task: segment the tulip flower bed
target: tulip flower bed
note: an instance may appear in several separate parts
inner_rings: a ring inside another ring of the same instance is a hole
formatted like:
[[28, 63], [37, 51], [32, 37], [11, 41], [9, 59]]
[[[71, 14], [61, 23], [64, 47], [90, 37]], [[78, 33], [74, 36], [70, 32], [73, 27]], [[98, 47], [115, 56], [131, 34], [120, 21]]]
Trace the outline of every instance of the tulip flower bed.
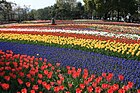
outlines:
[[114, 41], [106, 40], [108, 41], [96, 39], [87, 39], [72, 37], [67, 37], [55, 36], [55, 32], [54, 35], [39, 35], [35, 34], [35, 35], [30, 34], [26, 34], [6, 33], [1, 33], [0, 36], [0, 40], [2, 41], [19, 42], [21, 43], [36, 44], [50, 46], [54, 46], [66, 48], [74, 48], [74, 49], [90, 51], [107, 55], [119, 57], [130, 59], [140, 60], [140, 44], [136, 43], [132, 44], [128, 44]]
[[[102, 91], [101, 93], [114, 93], [110, 91], [114, 91], [116, 93], [124, 93], [121, 91], [128, 91], [125, 93], [139, 93], [140, 83], [140, 69], [139, 71], [140, 65], [140, 37], [139, 32], [140, 28], [135, 26], [131, 27], [126, 26], [93, 24], [78, 24], [75, 23], [71, 24], [61, 24], [57, 25], [43, 24], [22, 24], [5, 26], [0, 28], [0, 50], [13, 50], [6, 52], [2, 52], [0, 61], [3, 64], [0, 67], [0, 72], [5, 71], [1, 74], [0, 81], [0, 90], [4, 93], [11, 92], [15, 93], [25, 91], [32, 92], [36, 91], [36, 93], [42, 92], [45, 93], [59, 92], [62, 93], [76, 93], [74, 92], [81, 93], [90, 93], [90, 91], [98, 93], [97, 90]], [[53, 73], [52, 78], [48, 79], [48, 76], [44, 78], [44, 69], [42, 70], [41, 68], [44, 63], [46, 67], [47, 65], [47, 70]], [[19, 72], [16, 67], [14, 71], [11, 70], [15, 68], [14, 64], [18, 64], [17, 68], [23, 66], [21, 70], [24, 74], [24, 76], [20, 76]], [[90, 71], [88, 71], [87, 81], [82, 77], [85, 72], [81, 70], [86, 68]], [[25, 78], [26, 74], [31, 74], [30, 71], [35, 72], [35, 75], [31, 75], [34, 80], [27, 78]], [[13, 73], [16, 77], [16, 79], [10, 76], [10, 80], [8, 81], [5, 76], [11, 75], [6, 73]], [[3, 83], [9, 84], [10, 85], [9, 89], [4, 91], [3, 89], [5, 89]], [[63, 67], [67, 66], [73, 66], [69, 68], [73, 71], [74, 70], [77, 72], [72, 72], [69, 75], [69, 69]], [[46, 88], [43, 84], [37, 82], [46, 82], [46, 86], [50, 84], [50, 88]], [[64, 77], [64, 82], [59, 78], [58, 74], [62, 74]], [[79, 70], [78, 68], [81, 68], [79, 72], [80, 76], [74, 76]], [[61, 62], [61, 66], [59, 67], [56, 66], [57, 62]], [[98, 81], [100, 82], [96, 82], [96, 78], [100, 77], [102, 79]], [[123, 78], [123, 80], [119, 81], [117, 76]], [[31, 85], [29, 88], [26, 84], [27, 81]], [[38, 74], [42, 74], [43, 78], [39, 78]], [[107, 77], [111, 76], [111, 81], [108, 81]], [[10, 58], [6, 58], [7, 54], [12, 56]], [[107, 76], [102, 76], [102, 73], [109, 73], [105, 75]], [[91, 83], [98, 83], [96, 87]], [[44, 60], [41, 58], [47, 58], [47, 63], [45, 64], [46, 59]], [[112, 87], [118, 87], [116, 90], [112, 89]], [[23, 81], [23, 84], [20, 85], [20, 81]], [[12, 85], [15, 81], [16, 86]], [[48, 64], [54, 64], [49, 67]], [[59, 80], [61, 81], [61, 84], [58, 84]], [[72, 84], [72, 87], [69, 86], [69, 83]], [[35, 71], [37, 66], [38, 72]], [[92, 78], [95, 73], [96, 77]], [[17, 91], [13, 90], [17, 87]], [[31, 64], [32, 61], [32, 66], [26, 64]], [[27, 70], [24, 65], [28, 67]], [[108, 86], [105, 88], [101, 86]], [[71, 21], [65, 21], [68, 23]], [[61, 72], [57, 72], [58, 69]], [[51, 82], [55, 83], [51, 85]], [[80, 87], [84, 85], [84, 88]], [[17, 54], [18, 58], [15, 57]], [[16, 61], [17, 63], [12, 64]], [[43, 81], [38, 81], [38, 79], [41, 80]], [[31, 70], [33, 66], [33, 71]], [[90, 77], [92, 80], [90, 81]], [[13, 72], [16, 71], [17, 73]], [[8, 68], [11, 67], [11, 69]]]
[[47, 59], [39, 58], [32, 56], [18, 54], [14, 54], [13, 52], [8, 50], [4, 53], [1, 49], [0, 52], [0, 89], [1, 93], [94, 93], [122, 93], [140, 93], [140, 90], [133, 87], [134, 83], [130, 81], [129, 81], [125, 84], [121, 82], [126, 78], [122, 75], [118, 75], [118, 82], [114, 82], [113, 79], [114, 74], [112, 73], [104, 73], [100, 76], [93, 74], [95, 73], [89, 74], [89, 70], [85, 69], [77, 68], [68, 66], [64, 67], [60, 67], [60, 63], [52, 64], [47, 61]]
[[139, 27], [135, 26], [137, 27], [125, 26], [111, 25], [104, 25], [92, 24], [90, 27], [94, 29], [98, 29], [96, 30], [100, 31], [98, 30], [99, 28], [101, 32], [103, 30], [104, 31], [116, 33], [125, 33], [136, 34], [140, 35], [140, 31], [139, 33], [140, 29], [140, 25]]
[[37, 45], [21, 44], [17, 43], [1, 42], [0, 43], [0, 47], [1, 49], [6, 51], [7, 50], [13, 50], [16, 54], [20, 53], [21, 54], [25, 54], [34, 56], [39, 57], [47, 58], [49, 62], [53, 63], [54, 64], [57, 62], [61, 62], [62, 67], [68, 66], [67, 65], [76, 67], [77, 68], [88, 68], [88, 70], [97, 74], [101, 74], [102, 72], [109, 73], [114, 73], [114, 80], [116, 81], [115, 77], [116, 77], [120, 74], [124, 75], [125, 76], [124, 83], [130, 81], [134, 82], [136, 88], [140, 88], [140, 77], [139, 79], [140, 72], [139, 67], [140, 69], [140, 61], [130, 60], [128, 60], [116, 57], [112, 57], [99, 54], [97, 54], [93, 52], [88, 52], [77, 50], [62, 48], [52, 47]]
[[[105, 24], [108, 22], [93, 22], [89, 24], [83, 23], [81, 24], [72, 22], [73, 21], [69, 22], [71, 21], [62, 21], [62, 24], [61, 22], [60, 24], [61, 21], [57, 20], [58, 25], [50, 25], [49, 23], [43, 24], [44, 23], [40, 24], [42, 23], [38, 24], [16, 24], [0, 26], [0, 28], [4, 27], [11, 28], [18, 28], [23, 27], [21, 28], [25, 27], [23, 28], [38, 27], [36, 28], [40, 27], [52, 29], [54, 28], [55, 29], [68, 29], [73, 30], [71, 29], [76, 30], [90, 30], [105, 31], [115, 33], [127, 33], [140, 34], [139, 29], [140, 31], [140, 24], [135, 24], [131, 23], [131, 25], [127, 23], [120, 23], [123, 25], [119, 25], [119, 23], [115, 23], [117, 24], [110, 22], [108, 23], [110, 24]], [[68, 24], [65, 24], [66, 23]]]
[[[37, 30], [45, 32], [50, 31], [55, 31], [64, 32], [65, 29], [65, 32], [70, 33], [85, 34], [98, 35], [105, 36], [105, 35], [109, 37], [124, 38], [133, 39], [138, 40], [140, 37], [140, 27], [134, 27], [124, 26], [112, 25], [90, 24], [61, 24], [57, 25], [41, 24], [22, 24], [18, 25], [11, 25], [7, 26], [8, 29], [6, 30], [11, 31], [24, 31], [28, 30], [35, 31], [39, 31]], [[2, 31], [6, 29], [0, 29]]]
[[125, 26], [129, 26], [134, 27], [132, 26], [137, 27], [135, 26], [139, 27], [140, 25], [140, 24], [133, 23], [119, 22], [110, 22], [99, 20], [74, 20], [74, 23], [84, 24], [82, 23], [87, 24], [100, 24], [98, 25], [102, 24], [109, 25], [114, 25]]

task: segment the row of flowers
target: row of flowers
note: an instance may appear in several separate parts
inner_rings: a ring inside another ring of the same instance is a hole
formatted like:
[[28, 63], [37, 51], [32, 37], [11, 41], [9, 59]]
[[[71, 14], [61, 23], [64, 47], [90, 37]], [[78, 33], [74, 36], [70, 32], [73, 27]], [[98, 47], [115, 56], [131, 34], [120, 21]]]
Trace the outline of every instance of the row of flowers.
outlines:
[[140, 61], [132, 60], [128, 60], [116, 57], [112, 57], [103, 55], [101, 54], [97, 54], [93, 52], [89, 52], [78, 50], [69, 49], [63, 48], [59, 48], [47, 46], [33, 45], [27, 44], [23, 44], [8, 42], [0, 42], [0, 49], [4, 50], [4, 51], [8, 50], [12, 50], [17, 54], [25, 54], [34, 56], [38, 57], [47, 58], [48, 60], [48, 62], [50, 62], [54, 64], [57, 62], [60, 62], [62, 67], [68, 66], [67, 65], [76, 67], [77, 68], [83, 68], [81, 69], [87, 68], [91, 72], [88, 72], [92, 74], [92, 72], [97, 74], [100, 75], [101, 75], [102, 72], [109, 73], [114, 73], [114, 78], [115, 82], [117, 80], [116, 77], [120, 74], [125, 75], [124, 82], [126, 85], [126, 82], [130, 81], [134, 82], [135, 86], [135, 88], [140, 88], [140, 79], [139, 74], [140, 76], [140, 69], [139, 71], [140, 65]]
[[122, 33], [124, 34], [118, 33], [120, 34], [109, 32], [100, 31], [86, 30], [82, 31], [84, 30], [74, 30], [60, 29], [52, 29], [44, 28], [46, 29], [41, 28], [43, 29], [33, 28], [0, 28], [0, 31], [30, 31], [45, 32], [58, 32], [63, 33], [61, 32], [65, 33], [69, 33], [82, 34], [92, 35], [99, 36], [111, 37], [120, 38], [124, 38], [136, 40], [140, 40], [140, 36], [136, 34], [132, 34]]
[[93, 74], [89, 74], [89, 71], [86, 69], [77, 68], [68, 66], [64, 67], [60, 67], [60, 63], [52, 64], [47, 61], [47, 59], [37, 58], [33, 56], [15, 54], [11, 51], [7, 50], [8, 51], [4, 52], [0, 49], [0, 72], [1, 70], [0, 77], [0, 88], [1, 92], [8, 93], [52, 93], [53, 92], [58, 93], [90, 93], [115, 93], [113, 92], [122, 93], [127, 93], [125, 92], [132, 93], [140, 93], [140, 90], [133, 87], [134, 83], [130, 81], [129, 81], [125, 84], [121, 82], [126, 78], [122, 75], [118, 75], [118, 82], [114, 82], [113, 78], [115, 74], [111, 73], [105, 73], [103, 72], [100, 76]]
[[75, 23], [80, 24], [84, 24], [82, 23], [87, 24], [93, 24], [106, 25], [112, 25], [125, 26], [138, 27], [140, 26], [140, 24], [134, 23], [118, 22], [109, 22], [98, 20], [74, 20]]
[[61, 47], [70, 48], [80, 49], [89, 51], [93, 51], [98, 53], [102, 53], [108, 55], [120, 57], [129, 58], [133, 58], [137, 60], [140, 60], [140, 45], [139, 43], [131, 44], [122, 43], [114, 41], [113, 42], [108, 40], [109, 41], [94, 40], [90, 39], [86, 39], [70, 37], [65, 37], [50, 35], [38, 35], [26, 34], [22, 34], [4, 33], [0, 33], [0, 38], [2, 41], [5, 40], [19, 42], [29, 43], [38, 44], [49, 45], [53, 45]]
[[7, 27], [13, 28], [17, 27], [15, 28], [22, 27], [52, 27], [53, 29], [53, 27], [57, 28], [61, 28], [60, 27], [64, 29], [68, 28], [69, 29], [74, 29], [75, 31], [75, 28], [83, 30], [81, 29], [85, 30], [82, 28], [87, 28], [87, 29], [91, 27], [97, 29], [95, 30], [101, 29], [99, 30], [103, 29], [101, 30], [107, 30], [113, 32], [118, 32], [127, 33], [140, 34], [139, 29], [140, 31], [140, 25], [136, 26], [125, 26], [121, 25], [123, 26], [112, 24], [113, 25], [105, 24], [97, 24], [99, 23], [95, 24], [97, 23], [89, 24], [84, 24], [86, 23], [79, 24], [75, 24], [70, 23], [66, 24], [59, 24], [55, 25], [45, 24], [20, 24], [16, 25], [18, 24], [14, 25], [13, 24], [11, 25], [7, 25]]
[[111, 25], [102, 25], [96, 24], [93, 24], [89, 25], [90, 27], [99, 31], [99, 28], [102, 32], [102, 30], [105, 31], [115, 33], [126, 33], [135, 34], [139, 34], [140, 36], [140, 32], [138, 31], [140, 31], [140, 27], [137, 27], [125, 26]]
[[58, 32], [53, 33], [55, 32], [44, 32], [30, 31], [0, 31], [0, 33], [12, 33], [21, 34], [25, 34], [40, 35], [51, 35], [55, 36], [70, 37], [78, 38], [87, 39], [94, 39], [92, 40], [96, 39], [94, 40], [108, 41], [108, 40], [114, 42], [114, 41], [122, 43], [131, 44], [140, 43], [140, 40], [135, 40], [123, 38], [117, 38], [113, 37], [113, 40], [111, 37], [101, 36], [90, 35], [84, 34], [78, 34], [70, 33], [66, 33], [60, 32], [62, 33]]
[[[39, 31], [38, 30], [46, 31], [47, 30], [56, 30], [56, 29], [61, 31], [63, 30], [69, 30], [67, 31], [65, 32], [69, 32], [70, 29], [70, 33], [71, 31], [72, 30], [77, 33], [78, 31], [82, 31], [83, 33], [84, 35], [84, 33], [89, 34], [89, 33], [86, 32], [90, 31], [90, 34], [94, 34], [92, 33], [94, 32], [98, 32], [102, 33], [102, 32], [106, 34], [106, 33], [111, 35], [111, 36], [115, 34], [117, 34], [119, 38], [120, 37], [123, 36], [123, 37], [131, 38], [135, 39], [133, 37], [133, 33], [134, 34], [136, 34], [140, 35], [140, 27], [135, 27], [123, 26], [113, 25], [109, 25], [93, 24], [61, 24], [57, 25], [41, 24], [20, 24], [18, 25], [9, 25], [6, 27], [11, 28], [12, 28], [12, 30], [16, 28], [20, 28], [18, 29], [16, 30], [21, 30], [20, 29], [22, 30], [23, 27], [26, 28], [30, 29], [28, 30], [32, 29], [33, 31], [35, 30]], [[132, 33], [132, 36], [127, 37], [127, 33], [129, 35], [131, 35]], [[34, 30], [31, 28], [34, 27]], [[126, 35], [122, 35], [123, 34], [126, 34]], [[24, 30], [26, 29], [23, 29], [23, 31]], [[120, 35], [118, 34], [122, 34]]]

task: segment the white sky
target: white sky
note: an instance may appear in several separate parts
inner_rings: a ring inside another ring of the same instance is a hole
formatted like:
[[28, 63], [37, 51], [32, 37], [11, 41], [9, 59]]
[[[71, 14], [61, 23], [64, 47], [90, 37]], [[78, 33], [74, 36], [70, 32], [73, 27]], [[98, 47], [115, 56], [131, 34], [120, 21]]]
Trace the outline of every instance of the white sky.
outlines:
[[[14, 2], [19, 6], [23, 7], [24, 5], [29, 6], [30, 6], [31, 9], [36, 9], [43, 8], [49, 6], [54, 5], [55, 2], [56, 4], [55, 0], [5, 0], [9, 2]], [[81, 2], [84, 0], [76, 0]]]

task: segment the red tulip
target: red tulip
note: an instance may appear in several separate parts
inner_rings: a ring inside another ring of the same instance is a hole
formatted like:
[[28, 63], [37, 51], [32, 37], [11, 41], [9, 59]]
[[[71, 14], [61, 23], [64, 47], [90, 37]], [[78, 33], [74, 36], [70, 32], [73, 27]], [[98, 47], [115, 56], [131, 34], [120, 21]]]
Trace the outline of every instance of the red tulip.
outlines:
[[84, 84], [80, 84], [79, 86], [82, 90], [83, 88], [84, 90], [85, 86]]
[[47, 59], [45, 57], [44, 60], [45, 64], [47, 61]]
[[5, 69], [6, 70], [11, 70], [11, 67], [10, 66], [6, 66]]
[[53, 65], [50, 63], [48, 63], [48, 66], [51, 67]]
[[108, 84], [102, 84], [101, 88], [102, 86], [102, 89], [106, 89], [109, 88], [110, 85]]
[[62, 90], [64, 90], [64, 86], [62, 84], [60, 87], [59, 85], [60, 90], [64, 91]]
[[56, 66], [59, 67], [60, 65], [60, 63], [56, 63]]
[[14, 67], [16, 68], [18, 65], [18, 63], [17, 62], [13, 62]]
[[129, 81], [128, 83], [128, 87], [131, 88], [133, 87], [134, 83]]
[[11, 62], [8, 62], [4, 63], [8, 66], [10, 63]]
[[67, 73], [70, 75], [72, 74], [72, 71], [70, 70], [69, 69]]
[[50, 90], [51, 86], [50, 84], [47, 84], [43, 86], [48, 90]]
[[42, 80], [38, 79], [40, 80], [37, 81], [39, 85], [42, 84]]
[[70, 70], [70, 66], [66, 66], [67, 70]]
[[89, 81], [88, 80], [84, 80], [84, 84], [87, 85], [89, 84]]
[[98, 85], [97, 84], [96, 82], [93, 82], [92, 85], [94, 88]]
[[110, 82], [114, 75], [112, 74], [114, 73], [109, 73], [107, 77], [106, 75], [106, 79], [109, 83]]
[[140, 93], [140, 89], [139, 90], [138, 88], [137, 93]]
[[112, 76], [107, 76], [106, 79], [109, 83], [112, 79], [114, 77]]
[[54, 92], [59, 92], [60, 90], [61, 89], [57, 86], [55, 87], [54, 88]]
[[33, 85], [32, 89], [37, 90], [38, 90], [38, 85]]
[[44, 80], [42, 83], [42, 87], [43, 85], [45, 87], [47, 84]]
[[35, 76], [35, 71], [33, 70], [31, 70], [29, 71], [32, 76]]
[[107, 77], [106, 73], [102, 73], [102, 75], [105, 79], [106, 75]]
[[62, 74], [59, 74], [58, 76], [62, 82], [64, 79], [64, 78]]
[[84, 71], [83, 69], [84, 73], [88, 73], [88, 69], [84, 69]]
[[[87, 89], [89, 93], [91, 93], [93, 90], [92, 86], [88, 86]], [[96, 91], [96, 88], [95, 89]]]
[[102, 89], [100, 87], [96, 87], [95, 89], [95, 93], [101, 93]]
[[53, 66], [52, 65], [51, 70], [55, 70], [55, 67]]
[[78, 68], [77, 72], [81, 73], [82, 69], [80, 68]]
[[100, 75], [99, 77], [95, 79], [96, 84], [97, 83], [101, 83], [99, 82], [103, 79], [102, 78]]
[[35, 73], [38, 73], [38, 68], [36, 66]]
[[34, 62], [35, 65], [38, 66], [38, 62]]
[[68, 83], [69, 88], [73, 87], [72, 86], [72, 84], [70, 83]]
[[88, 76], [88, 74], [83, 74], [83, 79], [86, 79]]
[[10, 80], [10, 76], [4, 76], [4, 79], [8, 81]]
[[126, 91], [130, 89], [129, 86], [123, 86], [122, 89], [126, 90]]
[[120, 89], [119, 88], [118, 93], [126, 93], [124, 89]]
[[109, 89], [108, 88], [107, 93], [113, 93], [115, 92], [111, 89]]
[[31, 83], [30, 85], [30, 82], [26, 82], [26, 86], [29, 87], [30, 87]]
[[42, 61], [42, 58], [39, 58], [40, 61]]
[[118, 75], [119, 80], [122, 81], [124, 80], [124, 76], [122, 75]]
[[91, 76], [92, 80], [93, 79], [96, 77], [93, 73]]
[[62, 81], [61, 80], [57, 80], [57, 84], [60, 85], [62, 84]]
[[72, 74], [72, 76], [74, 79], [77, 78], [77, 73], [76, 72]]
[[48, 70], [44, 70], [44, 74], [47, 75], [48, 74]]
[[20, 85], [24, 83], [23, 82], [20, 78], [16, 79], [18, 80], [18, 82]]
[[1, 86], [3, 89], [4, 90], [8, 90], [10, 86], [8, 86], [10, 85], [6, 83], [2, 83]]
[[24, 73], [23, 72], [19, 72], [19, 75], [22, 77], [24, 77]]
[[55, 71], [58, 73], [62, 71], [60, 70]]
[[38, 74], [39, 79], [42, 79], [43, 77], [43, 75], [42, 74]]
[[30, 93], [35, 93], [35, 90], [31, 90]]
[[35, 61], [38, 61], [38, 58], [35, 58]]
[[21, 90], [21, 93], [27, 93], [27, 89], [25, 88]]
[[80, 88], [76, 88], [76, 93], [82, 93], [82, 90]]
[[14, 68], [16, 69], [11, 69], [13, 73], [17, 71], [15, 70], [19, 71], [18, 68]]
[[26, 76], [30, 79], [31, 78], [31, 74], [27, 74]]
[[54, 72], [50, 71], [47, 76], [49, 79], [52, 78], [53, 73]]
[[115, 91], [119, 89], [119, 85], [117, 84], [112, 84], [114, 85], [110, 87], [111, 89]]

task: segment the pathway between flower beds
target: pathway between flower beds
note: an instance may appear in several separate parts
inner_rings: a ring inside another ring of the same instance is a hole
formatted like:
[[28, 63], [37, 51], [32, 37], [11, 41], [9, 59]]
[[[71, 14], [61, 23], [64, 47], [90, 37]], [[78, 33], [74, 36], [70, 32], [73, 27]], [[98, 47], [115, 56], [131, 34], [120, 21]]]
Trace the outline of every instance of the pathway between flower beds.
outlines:
[[121, 74], [125, 76], [125, 80], [126, 82], [130, 80], [131, 81], [133, 81], [136, 85], [136, 87], [140, 87], [140, 69], [139, 71], [140, 65], [140, 61], [128, 60], [120, 58], [115, 57], [111, 57], [99, 54], [94, 53], [92, 52], [88, 52], [77, 50], [60, 48], [43, 46], [37, 45], [22, 44], [16, 43], [4, 42], [0, 42], [0, 50], [12, 50], [14, 53], [25, 54], [33, 56], [47, 58], [49, 62], [55, 62], [53, 63], [60, 62], [62, 66], [66, 66], [68, 65], [82, 68], [86, 68], [90, 69], [88, 70], [97, 74], [101, 74], [103, 72], [110, 72], [114, 73], [117, 78], [117, 75]]

